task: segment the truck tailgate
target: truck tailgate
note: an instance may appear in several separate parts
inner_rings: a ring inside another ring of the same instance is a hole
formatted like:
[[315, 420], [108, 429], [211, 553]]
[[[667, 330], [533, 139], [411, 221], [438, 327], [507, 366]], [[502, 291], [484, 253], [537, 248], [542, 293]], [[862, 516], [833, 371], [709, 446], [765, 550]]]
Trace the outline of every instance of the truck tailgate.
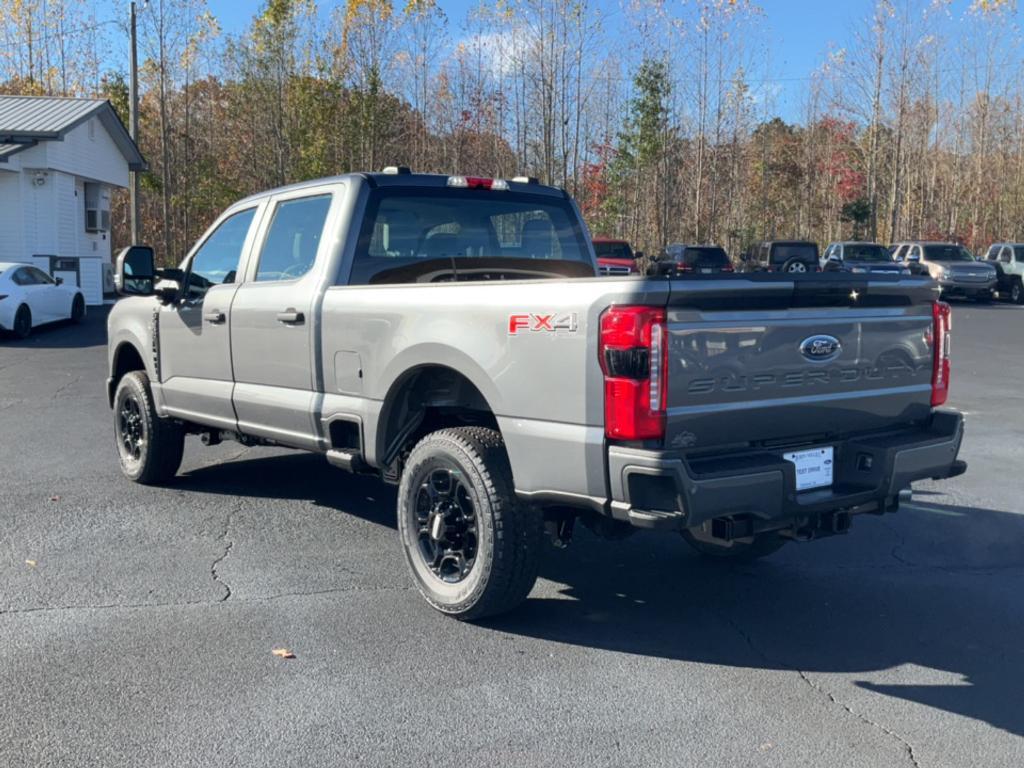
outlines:
[[904, 424], [929, 417], [933, 355], [931, 343], [933, 283], [923, 278], [880, 278], [867, 280], [855, 275], [812, 275], [794, 280], [774, 275], [752, 275], [746, 278], [673, 280], [667, 310], [668, 332], [668, 370], [666, 447], [696, 451], [761, 444], [794, 444], [824, 440], [855, 430], [859, 432]]

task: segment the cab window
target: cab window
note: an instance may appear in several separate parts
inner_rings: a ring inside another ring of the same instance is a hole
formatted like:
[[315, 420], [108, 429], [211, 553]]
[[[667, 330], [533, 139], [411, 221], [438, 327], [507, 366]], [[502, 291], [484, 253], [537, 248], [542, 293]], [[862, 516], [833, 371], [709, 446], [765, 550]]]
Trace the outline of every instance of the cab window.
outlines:
[[322, 234], [332, 199], [330, 193], [316, 196], [286, 200], [278, 203], [275, 208], [272, 221], [260, 254], [255, 281], [274, 281], [298, 279], [310, 271], [315, 262]]
[[579, 220], [569, 202], [561, 198], [513, 192], [442, 188], [377, 190], [371, 198], [355, 253], [349, 285], [419, 282], [472, 281], [594, 276], [593, 262]]
[[249, 208], [231, 215], [220, 224], [201, 245], [194, 255], [190, 263], [186, 299], [194, 301], [202, 299], [209, 288], [216, 285], [234, 283], [245, 242], [255, 214], [255, 208]]

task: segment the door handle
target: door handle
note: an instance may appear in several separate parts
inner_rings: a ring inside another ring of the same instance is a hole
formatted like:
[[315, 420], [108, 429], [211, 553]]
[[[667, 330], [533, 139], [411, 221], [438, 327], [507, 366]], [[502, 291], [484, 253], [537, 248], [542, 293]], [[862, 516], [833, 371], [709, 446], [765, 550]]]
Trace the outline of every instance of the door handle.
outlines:
[[276, 317], [278, 321], [284, 324], [297, 325], [304, 323], [304, 314], [291, 308], [290, 308], [282, 312], [277, 313]]
[[219, 324], [224, 323], [226, 318], [224, 313], [218, 310], [213, 310], [203, 313], [203, 319], [207, 322], [213, 324]]

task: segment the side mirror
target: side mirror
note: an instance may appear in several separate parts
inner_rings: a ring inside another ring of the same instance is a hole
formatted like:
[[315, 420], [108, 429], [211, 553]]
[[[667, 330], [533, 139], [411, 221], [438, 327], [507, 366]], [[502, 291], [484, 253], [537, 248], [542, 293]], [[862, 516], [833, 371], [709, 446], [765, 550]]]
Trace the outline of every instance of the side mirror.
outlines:
[[59, 286], [63, 284], [64, 281], [63, 278], [58, 276], [54, 278], [55, 284]]
[[747, 252], [742, 252], [739, 257], [740, 261], [744, 262], [748, 262], [750, 259], [750, 254]]
[[906, 261], [909, 263], [919, 263], [921, 259], [920, 255], [916, 254], [908, 254], [906, 257]]
[[635, 252], [634, 253], [634, 260], [638, 260], [644, 258], [645, 255], [643, 251], [637, 251]]
[[834, 253], [828, 256], [828, 261], [834, 263], [841, 263], [842, 260], [838, 254]]
[[144, 296], [153, 295], [155, 288], [156, 277], [155, 260], [153, 249], [148, 246], [135, 245], [123, 249], [117, 254], [114, 276], [115, 289], [121, 296]]

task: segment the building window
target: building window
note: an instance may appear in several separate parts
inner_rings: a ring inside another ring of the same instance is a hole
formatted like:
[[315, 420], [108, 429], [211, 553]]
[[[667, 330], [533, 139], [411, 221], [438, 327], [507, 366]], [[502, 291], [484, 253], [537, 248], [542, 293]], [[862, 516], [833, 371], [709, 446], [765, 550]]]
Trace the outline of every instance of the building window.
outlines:
[[108, 232], [110, 228], [110, 191], [105, 185], [87, 181], [84, 185], [85, 211], [85, 231], [91, 233]]

